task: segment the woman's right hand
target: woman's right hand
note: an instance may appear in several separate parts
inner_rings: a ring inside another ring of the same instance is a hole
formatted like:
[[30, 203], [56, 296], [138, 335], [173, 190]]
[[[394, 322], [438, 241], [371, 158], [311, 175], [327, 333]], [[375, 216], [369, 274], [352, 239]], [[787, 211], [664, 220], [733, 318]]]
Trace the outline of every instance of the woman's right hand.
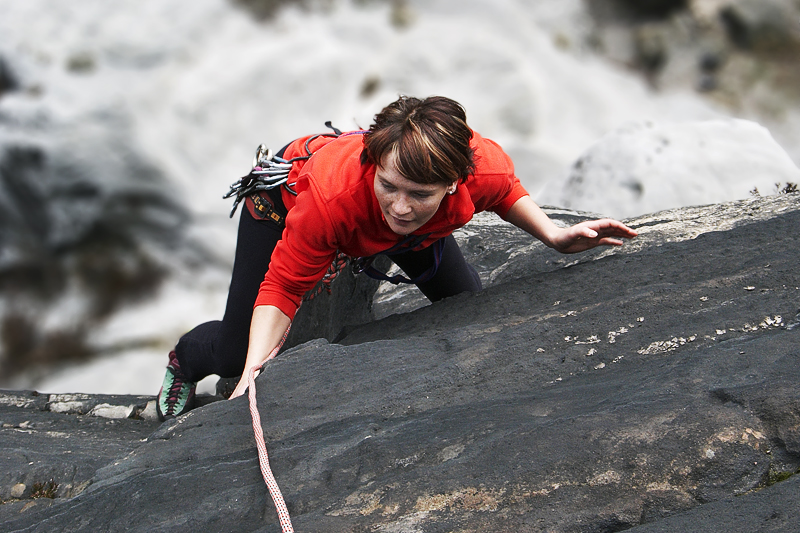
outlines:
[[228, 399], [233, 399], [244, 394], [249, 386], [249, 376], [252, 367], [247, 367], [242, 375], [235, 388]]
[[249, 384], [249, 376], [252, 368], [261, 366], [269, 356], [282, 342], [283, 337], [291, 323], [291, 319], [276, 307], [269, 305], [262, 305], [254, 309], [251, 321], [248, 350], [244, 367], [244, 371], [229, 399], [234, 399], [244, 394]]

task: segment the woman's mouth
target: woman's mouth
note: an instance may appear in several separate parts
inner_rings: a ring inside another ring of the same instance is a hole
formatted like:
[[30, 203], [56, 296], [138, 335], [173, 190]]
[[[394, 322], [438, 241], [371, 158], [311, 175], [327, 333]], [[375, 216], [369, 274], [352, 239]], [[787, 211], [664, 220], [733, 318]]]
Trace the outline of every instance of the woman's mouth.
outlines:
[[407, 220], [401, 219], [392, 215], [390, 215], [390, 217], [393, 221], [394, 222], [399, 225], [408, 225], [412, 223], [413, 223], [413, 219], [409, 220]]

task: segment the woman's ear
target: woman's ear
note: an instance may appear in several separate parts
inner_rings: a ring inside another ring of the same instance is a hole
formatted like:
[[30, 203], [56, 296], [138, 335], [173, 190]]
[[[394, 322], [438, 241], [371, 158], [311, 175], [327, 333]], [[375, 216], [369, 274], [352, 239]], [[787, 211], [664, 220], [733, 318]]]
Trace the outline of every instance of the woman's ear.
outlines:
[[450, 194], [455, 194], [457, 189], [457, 183], [453, 183], [449, 188], [448, 186], [447, 193]]

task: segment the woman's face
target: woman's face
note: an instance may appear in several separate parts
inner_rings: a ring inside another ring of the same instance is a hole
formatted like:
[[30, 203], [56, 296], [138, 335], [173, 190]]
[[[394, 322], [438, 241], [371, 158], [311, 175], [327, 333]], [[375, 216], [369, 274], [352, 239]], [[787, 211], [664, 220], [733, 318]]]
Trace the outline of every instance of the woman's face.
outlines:
[[374, 190], [383, 215], [391, 230], [400, 235], [408, 235], [418, 229], [431, 219], [438, 209], [441, 202], [447, 192], [455, 189], [455, 183], [451, 186], [444, 184], [420, 184], [403, 177], [396, 169], [394, 152], [390, 152], [383, 160], [382, 165], [377, 167], [374, 182]]

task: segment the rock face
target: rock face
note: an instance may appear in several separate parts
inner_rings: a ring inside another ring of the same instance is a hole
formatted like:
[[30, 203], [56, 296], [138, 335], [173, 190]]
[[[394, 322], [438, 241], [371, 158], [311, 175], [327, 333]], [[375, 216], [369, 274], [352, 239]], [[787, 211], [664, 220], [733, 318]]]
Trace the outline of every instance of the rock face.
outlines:
[[[666, 531], [787, 531], [800, 529], [796, 498], [800, 460], [800, 272], [798, 268], [800, 195], [790, 194], [664, 212], [628, 221], [641, 235], [623, 248], [562, 257], [508, 228], [479, 219], [459, 235], [488, 288], [345, 330], [334, 344], [318, 339], [285, 351], [257, 380], [258, 404], [273, 468], [298, 532], [550, 531], [563, 532]], [[0, 518], [6, 531], [189, 530], [280, 531], [275, 511], [260, 475], [246, 399], [211, 403], [165, 425], [133, 418], [112, 421], [94, 416], [53, 413], [53, 400], [10, 392], [2, 404], [2, 441], [13, 457], [3, 466]], [[409, 309], [417, 305], [408, 294], [389, 291], [376, 298], [376, 310], [392, 300]], [[568, 222], [582, 215], [550, 209], [551, 217]], [[147, 399], [114, 398], [108, 406], [135, 405]], [[57, 497], [29, 499], [34, 481], [42, 494]], [[74, 456], [98, 448], [89, 463]]]

